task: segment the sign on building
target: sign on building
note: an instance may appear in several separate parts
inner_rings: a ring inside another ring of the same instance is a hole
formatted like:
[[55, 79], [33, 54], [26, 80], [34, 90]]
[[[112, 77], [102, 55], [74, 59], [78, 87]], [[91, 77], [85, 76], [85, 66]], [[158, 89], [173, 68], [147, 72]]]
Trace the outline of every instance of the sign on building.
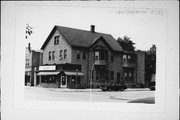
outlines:
[[52, 66], [39, 66], [39, 70], [56, 70], [56, 66], [54, 65]]

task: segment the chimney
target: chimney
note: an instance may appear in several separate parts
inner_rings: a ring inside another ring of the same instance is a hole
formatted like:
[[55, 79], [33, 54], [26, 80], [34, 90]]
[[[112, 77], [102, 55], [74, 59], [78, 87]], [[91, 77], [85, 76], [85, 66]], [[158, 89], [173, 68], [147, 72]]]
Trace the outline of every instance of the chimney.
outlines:
[[90, 31], [94, 33], [95, 31], [95, 25], [91, 25], [90, 27]]
[[28, 45], [28, 50], [31, 51], [31, 47], [29, 42]]

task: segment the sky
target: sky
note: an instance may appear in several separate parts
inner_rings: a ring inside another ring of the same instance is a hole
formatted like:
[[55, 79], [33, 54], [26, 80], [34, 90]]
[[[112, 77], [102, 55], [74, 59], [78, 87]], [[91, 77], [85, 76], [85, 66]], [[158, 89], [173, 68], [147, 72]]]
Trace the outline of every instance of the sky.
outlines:
[[[118, 7], [88, 7], [76, 6], [54, 5], [50, 6], [42, 5], [27, 5], [21, 6], [16, 7], [15, 16], [16, 14], [16, 35], [17, 39], [25, 40], [25, 46], [27, 46], [27, 43], [30, 42], [33, 49], [37, 50], [41, 48], [46, 39], [55, 25], [57, 25], [85, 30], [90, 30], [90, 25], [95, 25], [95, 31], [98, 32], [111, 34], [115, 39], [122, 37], [126, 35], [131, 38], [131, 39], [135, 44], [136, 49], [143, 50], [149, 50], [153, 43], [158, 47], [158, 42], [166, 39], [166, 15], [164, 11], [156, 9], [150, 9], [140, 8], [132, 7], [134, 8]], [[33, 28], [33, 33], [26, 41], [25, 36], [25, 29], [27, 23]]]

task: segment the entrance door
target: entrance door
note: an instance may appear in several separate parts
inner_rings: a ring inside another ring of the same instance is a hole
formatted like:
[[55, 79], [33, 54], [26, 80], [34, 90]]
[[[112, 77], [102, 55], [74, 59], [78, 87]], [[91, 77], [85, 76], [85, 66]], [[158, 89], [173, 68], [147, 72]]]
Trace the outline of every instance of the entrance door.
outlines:
[[66, 76], [61, 76], [61, 87], [67, 87], [67, 81]]

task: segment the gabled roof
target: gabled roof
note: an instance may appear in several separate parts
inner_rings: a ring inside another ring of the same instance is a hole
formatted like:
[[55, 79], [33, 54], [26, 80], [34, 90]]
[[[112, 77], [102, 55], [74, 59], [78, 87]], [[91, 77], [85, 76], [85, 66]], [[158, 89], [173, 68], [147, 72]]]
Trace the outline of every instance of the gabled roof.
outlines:
[[58, 30], [71, 46], [79, 47], [83, 47], [87, 48], [91, 46], [91, 44], [95, 42], [98, 38], [103, 37], [112, 49], [112, 50], [117, 51], [122, 51], [122, 48], [117, 42], [110, 34], [106, 34], [102, 33], [94, 32], [83, 30], [72, 28], [65, 27], [59, 26], [54, 26], [54, 27], [44, 43], [41, 48], [42, 49], [44, 49], [48, 43], [50, 39], [53, 35], [56, 30]]

